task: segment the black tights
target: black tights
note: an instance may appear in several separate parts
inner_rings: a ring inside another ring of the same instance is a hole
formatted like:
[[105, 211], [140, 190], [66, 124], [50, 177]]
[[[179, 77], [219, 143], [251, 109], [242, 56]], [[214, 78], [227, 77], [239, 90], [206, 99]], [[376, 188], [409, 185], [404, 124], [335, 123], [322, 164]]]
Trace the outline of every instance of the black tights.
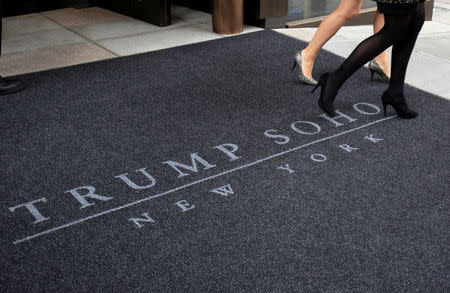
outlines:
[[332, 82], [337, 90], [356, 70], [377, 56], [392, 45], [391, 77], [388, 90], [394, 93], [403, 94], [404, 82], [407, 68], [411, 54], [415, 45], [416, 40], [424, 22], [425, 16], [423, 3], [418, 3], [414, 12], [408, 15], [385, 15], [385, 26], [376, 34], [361, 42], [351, 54], [337, 70], [331, 74]]

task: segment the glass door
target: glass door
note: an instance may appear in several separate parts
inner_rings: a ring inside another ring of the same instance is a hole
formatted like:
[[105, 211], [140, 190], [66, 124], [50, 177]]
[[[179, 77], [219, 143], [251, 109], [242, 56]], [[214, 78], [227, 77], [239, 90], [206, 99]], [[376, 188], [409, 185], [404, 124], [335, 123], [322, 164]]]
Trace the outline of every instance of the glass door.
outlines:
[[[325, 16], [329, 14], [336, 9], [341, 1], [339, 0], [288, 0], [288, 9], [287, 22], [299, 20], [304, 20], [312, 18]], [[369, 0], [363, 0], [362, 9], [376, 7], [376, 2]]]

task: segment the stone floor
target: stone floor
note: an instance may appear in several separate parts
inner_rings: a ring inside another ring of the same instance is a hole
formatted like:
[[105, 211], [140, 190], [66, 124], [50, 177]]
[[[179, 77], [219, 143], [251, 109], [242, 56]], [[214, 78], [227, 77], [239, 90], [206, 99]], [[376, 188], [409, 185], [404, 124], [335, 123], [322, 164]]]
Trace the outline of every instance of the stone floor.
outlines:
[[[140, 53], [225, 37], [212, 31], [212, 20], [210, 14], [174, 5], [172, 9], [173, 24], [163, 28], [97, 7], [82, 9], [72, 8], [7, 18], [3, 18], [3, 54], [0, 60], [0, 75], [7, 76], [39, 71]], [[450, 83], [448, 82], [450, 74], [450, 0], [436, 0], [432, 21], [426, 23], [420, 35], [410, 63], [407, 76], [408, 83], [433, 93], [450, 99]], [[348, 56], [360, 41], [373, 33], [371, 26], [343, 27], [326, 45], [325, 49], [344, 57]], [[310, 41], [316, 29], [312, 28], [300, 29], [277, 29], [278, 32], [301, 40]], [[245, 25], [243, 33], [249, 33], [261, 29]]]
[[[78, 9], [71, 8], [6, 18], [3, 19], [2, 57], [0, 59], [0, 75], [8, 76], [50, 69], [140, 53], [220, 38], [228, 36], [213, 33], [211, 14], [173, 5], [172, 10], [172, 25], [165, 27], [161, 27], [144, 22], [97, 7]], [[248, 33], [261, 29], [245, 25], [243, 33]]]

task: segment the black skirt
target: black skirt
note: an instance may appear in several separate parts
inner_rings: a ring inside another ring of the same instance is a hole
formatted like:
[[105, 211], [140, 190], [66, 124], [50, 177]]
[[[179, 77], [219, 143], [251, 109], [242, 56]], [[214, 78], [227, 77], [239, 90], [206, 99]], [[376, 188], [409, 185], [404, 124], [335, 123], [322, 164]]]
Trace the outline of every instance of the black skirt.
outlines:
[[[388, 15], [409, 15], [413, 13], [416, 10], [417, 4], [393, 4], [378, 2], [377, 0], [377, 7], [379, 12]], [[420, 2], [424, 2], [424, 0], [420, 0]]]

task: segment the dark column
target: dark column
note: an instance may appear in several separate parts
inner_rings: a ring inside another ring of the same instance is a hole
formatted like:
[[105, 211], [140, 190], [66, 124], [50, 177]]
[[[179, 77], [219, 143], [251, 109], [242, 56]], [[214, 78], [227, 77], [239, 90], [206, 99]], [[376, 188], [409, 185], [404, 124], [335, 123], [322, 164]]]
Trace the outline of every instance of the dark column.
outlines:
[[0, 55], [1, 57], [1, 53], [2, 49], [1, 50], [2, 44], [2, 40], [1, 42], [2, 36], [2, 21], [0, 17]]
[[3, 11], [4, 11], [3, 7], [4, 3], [3, 2], [5, 1], [1, 0], [0, 1], [0, 55], [1, 57], [1, 53], [2, 49], [1, 51], [2, 43], [1, 41], [2, 37], [2, 19], [1, 19], [3, 16]]

